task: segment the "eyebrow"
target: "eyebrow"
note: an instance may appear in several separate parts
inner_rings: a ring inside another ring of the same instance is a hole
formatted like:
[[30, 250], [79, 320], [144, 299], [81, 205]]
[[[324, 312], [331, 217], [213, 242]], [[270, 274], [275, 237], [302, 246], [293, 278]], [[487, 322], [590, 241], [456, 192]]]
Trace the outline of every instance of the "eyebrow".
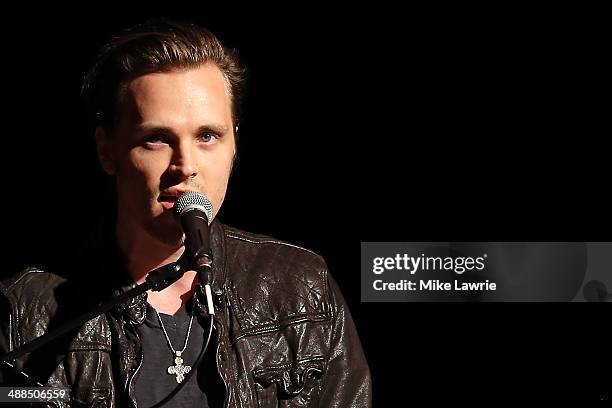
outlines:
[[[218, 124], [209, 124], [200, 126], [197, 130], [197, 135], [206, 132], [210, 132], [215, 133], [219, 135], [223, 135], [229, 133], [229, 129], [227, 126]], [[154, 132], [175, 134], [176, 133], [172, 128], [163, 126], [151, 125], [145, 123], [137, 126], [137, 130], [145, 132]]]

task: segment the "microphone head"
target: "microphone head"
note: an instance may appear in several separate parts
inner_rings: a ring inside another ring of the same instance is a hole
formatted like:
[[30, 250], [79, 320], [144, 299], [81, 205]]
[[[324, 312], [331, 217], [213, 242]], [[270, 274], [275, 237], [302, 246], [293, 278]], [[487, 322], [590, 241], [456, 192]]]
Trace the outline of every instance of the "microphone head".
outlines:
[[209, 199], [204, 195], [198, 192], [189, 191], [191, 192], [186, 192], [177, 198], [173, 208], [173, 213], [176, 220], [180, 222], [181, 216], [187, 212], [193, 210], [199, 210], [205, 213], [209, 225], [211, 224], [213, 217], [213, 206]]

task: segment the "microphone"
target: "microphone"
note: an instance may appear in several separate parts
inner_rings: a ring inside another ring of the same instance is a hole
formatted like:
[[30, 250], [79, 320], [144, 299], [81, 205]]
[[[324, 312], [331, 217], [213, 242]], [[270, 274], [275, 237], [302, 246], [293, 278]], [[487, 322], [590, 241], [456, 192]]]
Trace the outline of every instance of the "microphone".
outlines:
[[212, 266], [213, 260], [210, 245], [210, 226], [213, 216], [213, 206], [209, 199], [204, 195], [200, 193], [191, 191], [182, 194], [176, 201], [173, 208], [173, 213], [176, 220], [181, 225], [185, 235], [185, 251], [184, 255], [188, 263], [188, 267], [198, 272], [198, 277], [200, 281], [204, 285], [207, 301], [208, 310], [211, 315], [214, 315], [211, 286], [213, 280]]

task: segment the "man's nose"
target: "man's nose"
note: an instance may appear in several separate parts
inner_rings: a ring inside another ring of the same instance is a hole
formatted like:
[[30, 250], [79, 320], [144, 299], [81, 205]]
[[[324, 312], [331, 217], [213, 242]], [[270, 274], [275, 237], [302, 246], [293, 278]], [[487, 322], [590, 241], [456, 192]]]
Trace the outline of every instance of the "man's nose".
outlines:
[[174, 151], [173, 157], [169, 169], [171, 174], [182, 179], [186, 179], [197, 175], [197, 168], [193, 151], [193, 147], [188, 145], [188, 143], [180, 143]]

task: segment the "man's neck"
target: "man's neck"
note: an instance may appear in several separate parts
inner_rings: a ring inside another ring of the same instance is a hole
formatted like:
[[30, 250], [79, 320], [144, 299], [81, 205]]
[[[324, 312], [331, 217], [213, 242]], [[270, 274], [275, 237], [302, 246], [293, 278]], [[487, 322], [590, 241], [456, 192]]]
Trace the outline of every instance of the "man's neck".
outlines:
[[[149, 272], [159, 267], [178, 260], [184, 251], [184, 246], [173, 247], [154, 238], [149, 234], [129, 221], [118, 219], [116, 231], [118, 248], [123, 255], [126, 263], [126, 268], [135, 283], [140, 284], [144, 282]], [[195, 271], [188, 271], [177, 281], [165, 289], [159, 292], [148, 291], [147, 300], [154, 308], [163, 313], [173, 315], [182, 305], [188, 301], [197, 282]]]

